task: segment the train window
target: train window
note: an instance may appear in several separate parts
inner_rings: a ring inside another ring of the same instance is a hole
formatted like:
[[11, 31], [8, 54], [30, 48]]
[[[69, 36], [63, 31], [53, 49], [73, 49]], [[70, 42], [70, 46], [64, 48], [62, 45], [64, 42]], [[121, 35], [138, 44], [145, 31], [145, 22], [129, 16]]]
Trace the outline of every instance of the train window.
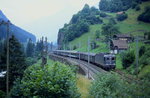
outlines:
[[106, 58], [106, 60], [111, 60], [108, 58]]
[[112, 59], [113, 60], [115, 60], [114, 56]]

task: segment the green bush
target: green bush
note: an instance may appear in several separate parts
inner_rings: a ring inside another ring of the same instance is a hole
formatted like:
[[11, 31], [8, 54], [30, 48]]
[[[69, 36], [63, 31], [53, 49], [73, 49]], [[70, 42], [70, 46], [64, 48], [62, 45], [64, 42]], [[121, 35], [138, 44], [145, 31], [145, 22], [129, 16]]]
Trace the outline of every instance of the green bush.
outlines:
[[122, 21], [128, 18], [128, 15], [125, 13], [121, 14], [117, 14], [116, 18], [117, 18], [118, 21]]
[[128, 94], [129, 92], [127, 83], [120, 78], [117, 74], [108, 73], [105, 73], [98, 75], [96, 79], [97, 80], [94, 80], [90, 89], [90, 94], [91, 96], [89, 97], [98, 98], [127, 98], [131, 95]]
[[135, 58], [135, 55], [133, 51], [129, 51], [129, 52], [124, 53], [122, 60], [123, 67], [126, 68], [130, 66], [132, 66], [130, 65], [134, 62]]
[[5, 93], [4, 92], [0, 90], [0, 98], [5, 98]]
[[32, 65], [38, 61], [36, 60], [38, 59], [29, 57], [27, 58], [26, 59], [26, 63], [28, 66]]
[[146, 7], [145, 10], [145, 12], [144, 12], [138, 16], [138, 20], [141, 21], [150, 23], [150, 17], [149, 19], [150, 15], [150, 7]]
[[106, 17], [108, 15], [106, 13], [102, 12], [100, 12], [100, 17]]
[[47, 98], [76, 98], [80, 97], [80, 95], [77, 91], [76, 84], [76, 78], [75, 73], [73, 73], [70, 67], [56, 63], [56, 64], [48, 66], [44, 66], [46, 67], [42, 69], [40, 66], [32, 66], [30, 67], [26, 70], [25, 71], [23, 79], [21, 81], [17, 81], [11, 92], [12, 97], [21, 97], [19, 96], [26, 97], [30, 97]]
[[137, 11], [141, 10], [140, 6], [136, 6], [135, 9]]
[[121, 76], [117, 74], [108, 73], [104, 73], [99, 75], [98, 76], [93, 82], [90, 89], [90, 97], [95, 98], [149, 98], [150, 94], [150, 82], [149, 80], [150, 74], [148, 74], [144, 77], [147, 77], [142, 79], [143, 80], [138, 80], [138, 82], [133, 80], [132, 82], [128, 83], [126, 78], [121, 78]]

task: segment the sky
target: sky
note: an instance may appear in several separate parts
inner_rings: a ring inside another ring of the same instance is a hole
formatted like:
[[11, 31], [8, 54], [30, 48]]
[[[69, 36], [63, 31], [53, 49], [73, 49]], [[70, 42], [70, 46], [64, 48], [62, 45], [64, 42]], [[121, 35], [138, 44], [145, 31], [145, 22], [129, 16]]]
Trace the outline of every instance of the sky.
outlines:
[[69, 23], [70, 20], [73, 14], [75, 14], [83, 8], [85, 4], [89, 4], [91, 6], [97, 6], [100, 0], [0, 0], [0, 9], [12, 23], [35, 35], [37, 38], [38, 39], [43, 36], [47, 36], [48, 37], [48, 41], [52, 42], [56, 42], [57, 40], [57, 35], [60, 28], [62, 28], [65, 23]]

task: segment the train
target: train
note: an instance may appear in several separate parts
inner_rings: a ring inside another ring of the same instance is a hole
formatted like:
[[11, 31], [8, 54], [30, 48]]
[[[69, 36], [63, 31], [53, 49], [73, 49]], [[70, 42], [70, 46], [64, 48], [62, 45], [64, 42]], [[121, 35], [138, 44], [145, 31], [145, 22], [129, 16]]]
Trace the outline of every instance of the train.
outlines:
[[102, 69], [108, 70], [115, 69], [116, 65], [116, 59], [115, 54], [107, 53], [90, 53], [75, 51], [61, 50], [55, 50], [52, 52], [56, 55], [67, 57], [69, 57], [73, 58], [78, 59], [89, 62], [98, 66], [99, 67], [104, 68]]

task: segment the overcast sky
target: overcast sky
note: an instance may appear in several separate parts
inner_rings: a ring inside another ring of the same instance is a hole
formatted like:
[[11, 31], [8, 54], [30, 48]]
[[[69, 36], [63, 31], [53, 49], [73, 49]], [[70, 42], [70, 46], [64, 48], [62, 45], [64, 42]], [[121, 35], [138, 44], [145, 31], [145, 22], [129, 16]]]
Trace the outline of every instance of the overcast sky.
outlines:
[[69, 22], [73, 14], [77, 13], [77, 12], [83, 8], [86, 3], [90, 5], [91, 6], [97, 6], [100, 0], [0, 0], [0, 10], [2, 10], [2, 11], [11, 22], [20, 27], [34, 34], [38, 38], [40, 38], [42, 36], [47, 36], [49, 41], [57, 41], [57, 38], [58, 30], [63, 27], [64, 24]]

